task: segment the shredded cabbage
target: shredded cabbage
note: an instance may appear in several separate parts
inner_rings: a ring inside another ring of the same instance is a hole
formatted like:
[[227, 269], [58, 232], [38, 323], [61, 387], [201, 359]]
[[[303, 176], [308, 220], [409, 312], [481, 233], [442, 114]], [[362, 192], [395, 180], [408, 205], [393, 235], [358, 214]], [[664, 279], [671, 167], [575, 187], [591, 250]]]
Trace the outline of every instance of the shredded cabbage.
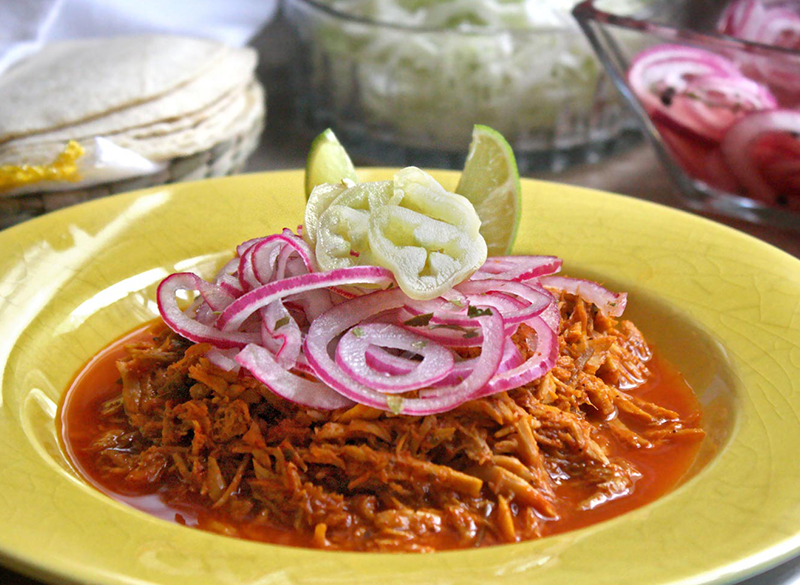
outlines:
[[[494, 127], [521, 150], [556, 150], [586, 143], [591, 138], [611, 138], [619, 129], [619, 101], [610, 84], [599, 84], [601, 68], [569, 12], [576, 0], [324, 0], [334, 11], [368, 21], [348, 20], [321, 13], [295, 20], [309, 42], [313, 93], [328, 95], [320, 105], [336, 118], [361, 116], [371, 129], [395, 134], [394, 139], [416, 146], [433, 145], [440, 149], [461, 151], [469, 139], [474, 122]], [[645, 0], [619, 0], [627, 5], [642, 5]], [[614, 111], [607, 115], [603, 109], [606, 105]]]
[[548, 26], [562, 27], [572, 22], [568, 12], [578, 2], [574, 0], [369, 0], [325, 0], [325, 3], [342, 13], [384, 23], [405, 26], [456, 29], [527, 29]]

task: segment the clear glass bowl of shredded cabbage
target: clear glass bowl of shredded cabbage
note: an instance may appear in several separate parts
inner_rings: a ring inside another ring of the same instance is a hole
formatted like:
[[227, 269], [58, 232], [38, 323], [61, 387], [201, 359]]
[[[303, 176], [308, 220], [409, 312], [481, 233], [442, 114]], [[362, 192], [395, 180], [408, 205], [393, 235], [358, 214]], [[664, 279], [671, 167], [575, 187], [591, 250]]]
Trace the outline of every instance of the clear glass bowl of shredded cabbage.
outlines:
[[[302, 120], [315, 131], [331, 126], [353, 154], [376, 163], [460, 168], [473, 124], [489, 125], [507, 137], [518, 156], [520, 171], [558, 170], [577, 162], [596, 160], [630, 142], [635, 125], [569, 12], [576, 0], [289, 0], [284, 8], [301, 44], [294, 74]], [[628, 4], [643, 4], [646, 0], [616, 0]]]

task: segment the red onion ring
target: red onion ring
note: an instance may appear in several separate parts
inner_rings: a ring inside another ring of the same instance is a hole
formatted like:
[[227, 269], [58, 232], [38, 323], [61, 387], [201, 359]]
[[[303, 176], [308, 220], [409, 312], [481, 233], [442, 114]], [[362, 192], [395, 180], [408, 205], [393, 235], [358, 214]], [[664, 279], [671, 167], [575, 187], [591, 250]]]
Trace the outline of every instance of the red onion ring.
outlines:
[[553, 303], [539, 316], [550, 328], [554, 333], [558, 334], [560, 329], [561, 316], [557, 304]]
[[[743, 0], [729, 5], [716, 27], [721, 32], [737, 38], [770, 46], [800, 50], [800, 17], [795, 6], [789, 9], [789, 3], [774, 3], [766, 4], [758, 0]], [[769, 55], [754, 55], [744, 51], [740, 51], [737, 58], [745, 72], [750, 76], [768, 85], [781, 99], [783, 106], [800, 104], [800, 79], [797, 73], [800, 66], [800, 57], [792, 53], [775, 52]]]
[[385, 268], [370, 266], [355, 266], [338, 269], [323, 273], [311, 273], [292, 277], [263, 285], [248, 292], [239, 297], [224, 310], [217, 322], [217, 326], [223, 331], [234, 331], [239, 328], [245, 319], [261, 308], [273, 301], [290, 295], [318, 289], [349, 284], [362, 284], [366, 283], [384, 285], [394, 284], [392, 273]]
[[240, 244], [236, 247], [236, 253], [237, 257], [241, 257], [247, 250], [256, 244], [265, 239], [265, 237], [257, 237], [245, 241]]
[[382, 373], [394, 376], [407, 374], [414, 370], [420, 362], [409, 358], [393, 354], [379, 346], [371, 345], [365, 350], [365, 360], [367, 365], [372, 369]]
[[534, 284], [500, 280], [488, 280], [474, 281], [465, 281], [454, 288], [467, 295], [482, 295], [494, 292], [498, 292], [513, 295], [529, 303], [526, 307], [507, 313], [501, 313], [505, 322], [516, 324], [527, 320], [542, 313], [553, 300], [553, 296]]
[[471, 277], [472, 281], [487, 279], [497, 279], [523, 281], [559, 272], [562, 265], [562, 260], [554, 256], [505, 256], [501, 257], [489, 257], [486, 261]]
[[[517, 367], [525, 361], [514, 343], [508, 335], [505, 340], [501, 361], [494, 375], [502, 373]], [[471, 358], [456, 362], [451, 373], [441, 381], [434, 385], [435, 387], [454, 384], [460, 382], [471, 374], [479, 358]]]
[[[457, 348], [455, 347], [465, 348], [481, 346], [484, 342], [480, 327], [478, 318], [472, 318], [468, 320], [466, 325], [460, 325], [436, 322], [431, 318], [429, 324], [419, 325], [410, 324], [421, 316], [408, 313], [404, 307], [399, 314], [401, 325], [405, 328], [431, 341], [446, 347]], [[516, 330], [517, 324], [508, 324], [504, 322], [505, 332], [508, 337]], [[490, 311], [498, 312], [488, 307], [482, 307]]]
[[239, 257], [234, 257], [221, 268], [214, 279], [214, 283], [234, 298], [239, 296], [243, 291], [236, 275], [239, 263]]
[[526, 322], [537, 334], [537, 344], [534, 354], [522, 364], [505, 372], [496, 374], [478, 396], [487, 396], [498, 392], [507, 391], [524, 385], [539, 379], [554, 367], [558, 356], [559, 344], [557, 335], [549, 325], [540, 317], [535, 317]]
[[239, 265], [237, 271], [238, 279], [240, 287], [243, 291], [247, 291], [258, 286], [261, 284], [256, 276], [252, 260], [252, 257], [255, 245], [246, 249], [243, 254], [239, 257]]
[[[416, 326], [404, 321], [405, 326], [413, 327], [416, 332], [443, 345], [451, 347], [473, 347], [481, 344], [483, 340], [480, 335], [469, 329], [477, 326], [477, 320], [469, 315], [469, 307], [485, 306], [500, 312], [506, 326], [507, 334], [511, 335], [516, 328], [515, 325], [542, 313], [553, 300], [552, 295], [537, 285], [512, 281], [486, 279], [477, 281], [465, 281], [453, 289], [463, 294], [469, 306], [461, 307], [441, 298], [428, 301], [408, 302], [404, 310], [409, 314], [404, 315], [403, 320], [414, 321], [413, 317], [430, 314], [429, 326]], [[507, 295], [515, 295], [527, 303], [517, 300]]]
[[[488, 384], [478, 391], [472, 399], [488, 396], [500, 392], [517, 388], [538, 379], [548, 372], [555, 365], [558, 355], [558, 336], [540, 317], [535, 317], [526, 322], [536, 332], [537, 344], [533, 354], [529, 359], [516, 366], [505, 371], [497, 371]], [[439, 398], [441, 394], [439, 387], [420, 391], [420, 398], [425, 399]]]
[[[393, 375], [404, 374], [412, 371], [419, 363], [418, 361], [392, 354], [380, 347], [373, 345], [367, 349], [365, 354], [367, 365], [377, 371]], [[470, 358], [454, 362], [453, 370], [444, 378], [433, 386], [458, 383], [468, 376], [474, 368], [478, 358]], [[524, 361], [518, 349], [508, 336], [505, 341], [501, 362], [496, 373], [501, 373], [521, 365]]]
[[239, 353], [239, 349], [223, 349], [213, 348], [207, 352], [205, 356], [209, 361], [211, 363], [223, 370], [230, 372], [238, 372], [240, 369], [240, 365], [235, 360], [236, 355]]
[[298, 324], [280, 300], [276, 300], [261, 310], [262, 326], [262, 344], [266, 347], [274, 346], [273, 353], [278, 364], [285, 369], [291, 369], [299, 357], [302, 347], [302, 335]]
[[468, 327], [477, 325], [475, 318], [468, 315], [469, 307], [480, 305], [500, 311], [506, 321], [505, 314], [525, 309], [527, 305], [511, 296], [494, 291], [490, 291], [485, 294], [480, 295], [463, 295], [464, 301], [459, 300], [457, 305], [441, 297], [427, 301], [418, 301], [412, 300], [404, 306], [404, 311], [413, 317], [430, 313], [432, 314], [430, 321], [437, 324], [458, 325]]
[[661, 45], [643, 52], [634, 59], [628, 75], [631, 86], [656, 125], [674, 130], [678, 134], [716, 146], [730, 125], [750, 112], [777, 107], [777, 101], [768, 88], [744, 76], [732, 62], [716, 54], [698, 49], [668, 45]]
[[627, 301], [627, 293], [613, 293], [595, 282], [586, 280], [559, 276], [548, 276], [540, 279], [540, 283], [545, 286], [557, 289], [570, 294], [576, 295], [596, 306], [603, 314], [618, 317], [623, 314]]
[[259, 336], [254, 334], [234, 331], [224, 332], [213, 326], [201, 323], [185, 314], [179, 307], [177, 302], [176, 293], [181, 290], [194, 291], [213, 286], [192, 273], [177, 273], [169, 276], [160, 283], [156, 295], [159, 311], [165, 323], [174, 331], [189, 340], [198, 343], [210, 343], [219, 348], [241, 347], [249, 343], [258, 342]]
[[[780, 202], [782, 196], [792, 198], [785, 201], [791, 205], [800, 205], [800, 198], [795, 187], [798, 175], [795, 164], [800, 158], [800, 143], [797, 138], [800, 131], [800, 112], [785, 109], [756, 113], [744, 118], [731, 127], [724, 137], [721, 148], [729, 167], [741, 183], [749, 197], [773, 204]], [[766, 156], [760, 156], [757, 149], [759, 142], [767, 139], [771, 135], [785, 135], [785, 145], [780, 149], [775, 149]], [[768, 172], [771, 165], [773, 172]]]
[[459, 384], [440, 390], [441, 396], [433, 399], [397, 398], [390, 402], [385, 395], [353, 380], [333, 361], [328, 353], [328, 345], [333, 339], [373, 314], [402, 306], [407, 300], [400, 290], [388, 290], [373, 293], [347, 301], [331, 309], [312, 323], [304, 344], [306, 358], [320, 380], [348, 398], [368, 406], [397, 413], [420, 416], [447, 411], [469, 400], [490, 380], [500, 363], [502, 356], [504, 330], [503, 319], [496, 311], [479, 319], [482, 334], [485, 340], [481, 354], [471, 374]]
[[258, 380], [264, 384], [274, 393], [292, 402], [313, 408], [324, 410], [351, 407], [354, 403], [321, 382], [313, 382], [287, 371], [277, 363], [269, 351], [255, 344], [249, 344], [235, 358], [238, 363], [249, 371]]
[[[336, 347], [336, 363], [345, 373], [358, 382], [384, 393], [400, 393], [428, 387], [442, 380], [452, 372], [454, 364], [453, 354], [444, 348], [396, 325], [381, 323], [367, 323], [353, 328], [343, 335]], [[415, 366], [407, 372], [391, 374], [378, 372], [370, 367], [366, 355], [371, 345], [386, 348], [398, 349], [412, 352], [422, 357], [421, 361], [407, 360]]]
[[252, 267], [253, 281], [248, 283], [247, 290], [262, 285], [282, 277], [277, 276], [277, 269], [276, 265], [280, 254], [285, 247], [285, 242], [280, 235], [275, 235], [270, 238], [266, 238], [245, 252], [244, 258], [249, 255], [249, 260]]
[[287, 276], [286, 270], [289, 257], [295, 253], [300, 259], [305, 267], [305, 272], [313, 272], [313, 252], [307, 243], [287, 230], [281, 234], [277, 234], [264, 238], [249, 249], [252, 256], [252, 263], [254, 275], [258, 284], [265, 284], [274, 280], [283, 278]]
[[744, 0], [730, 3], [723, 12], [717, 29], [724, 34], [739, 38], [752, 40], [764, 18], [765, 12], [765, 8], [759, 0]]
[[737, 76], [713, 74], [703, 74], [688, 81], [684, 90], [675, 94], [669, 107], [658, 111], [663, 115], [667, 112], [675, 122], [696, 135], [716, 143], [721, 140], [725, 132], [733, 123], [752, 112], [776, 108], [778, 104], [777, 100], [765, 86], [741, 75]]
[[655, 111], [664, 111], [667, 107], [662, 100], [664, 91], [684, 92], [690, 80], [702, 75], [716, 75], [726, 77], [742, 77], [741, 73], [733, 63], [724, 57], [699, 49], [680, 45], [662, 44], [641, 52], [633, 59], [627, 75], [629, 84], [650, 115]]

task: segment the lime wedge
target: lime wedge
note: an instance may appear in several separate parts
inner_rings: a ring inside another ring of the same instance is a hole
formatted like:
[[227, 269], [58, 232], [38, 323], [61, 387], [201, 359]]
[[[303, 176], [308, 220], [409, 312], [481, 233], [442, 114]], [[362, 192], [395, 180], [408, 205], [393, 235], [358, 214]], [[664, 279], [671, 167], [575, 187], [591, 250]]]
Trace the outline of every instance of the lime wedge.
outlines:
[[346, 151], [331, 129], [327, 129], [315, 138], [310, 147], [305, 170], [305, 192], [307, 199], [315, 187], [322, 184], [338, 184], [346, 179], [357, 183], [358, 181], [354, 166]]
[[520, 194], [521, 190], [518, 171], [513, 150], [501, 134], [487, 126], [475, 125], [465, 166], [455, 192], [464, 196], [473, 204], [481, 221], [480, 232], [486, 242], [489, 256], [509, 255], [513, 245], [520, 220], [521, 200]]

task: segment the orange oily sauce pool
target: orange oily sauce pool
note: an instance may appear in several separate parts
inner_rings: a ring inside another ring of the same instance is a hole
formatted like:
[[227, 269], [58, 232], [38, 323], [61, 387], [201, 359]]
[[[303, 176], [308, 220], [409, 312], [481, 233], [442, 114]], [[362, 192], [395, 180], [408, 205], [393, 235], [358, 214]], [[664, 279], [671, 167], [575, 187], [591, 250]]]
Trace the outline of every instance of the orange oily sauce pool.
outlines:
[[[177, 501], [167, 496], [177, 482], [168, 480], [155, 492], [127, 485], [123, 477], [109, 478], [100, 472], [94, 451], [89, 447], [94, 440], [108, 430], [104, 425], [100, 411], [104, 402], [119, 395], [120, 389], [116, 361], [125, 355], [125, 345], [149, 338], [151, 323], [121, 338], [93, 357], [78, 374], [66, 393], [59, 412], [61, 436], [67, 454], [82, 476], [98, 490], [118, 501], [168, 521], [215, 532], [265, 542], [296, 546], [314, 546], [311, 535], [234, 520], [211, 508], [198, 498], [185, 497]], [[555, 505], [559, 515], [559, 520], [544, 522], [542, 537], [580, 528], [615, 517], [654, 501], [677, 486], [695, 459], [702, 441], [694, 437], [680, 438], [665, 445], [637, 449], [623, 443], [602, 428], [599, 432], [609, 446], [609, 455], [624, 458], [640, 472], [633, 491], [589, 509], [582, 509], [579, 504], [592, 495], [591, 489], [568, 482], [561, 483], [556, 489]], [[700, 405], [689, 385], [674, 367], [655, 352], [648, 365], [651, 375], [645, 384], [635, 390], [637, 396], [678, 413], [682, 420], [697, 422], [701, 417]], [[436, 548], [441, 550], [461, 547], [454, 535], [443, 534]]]

